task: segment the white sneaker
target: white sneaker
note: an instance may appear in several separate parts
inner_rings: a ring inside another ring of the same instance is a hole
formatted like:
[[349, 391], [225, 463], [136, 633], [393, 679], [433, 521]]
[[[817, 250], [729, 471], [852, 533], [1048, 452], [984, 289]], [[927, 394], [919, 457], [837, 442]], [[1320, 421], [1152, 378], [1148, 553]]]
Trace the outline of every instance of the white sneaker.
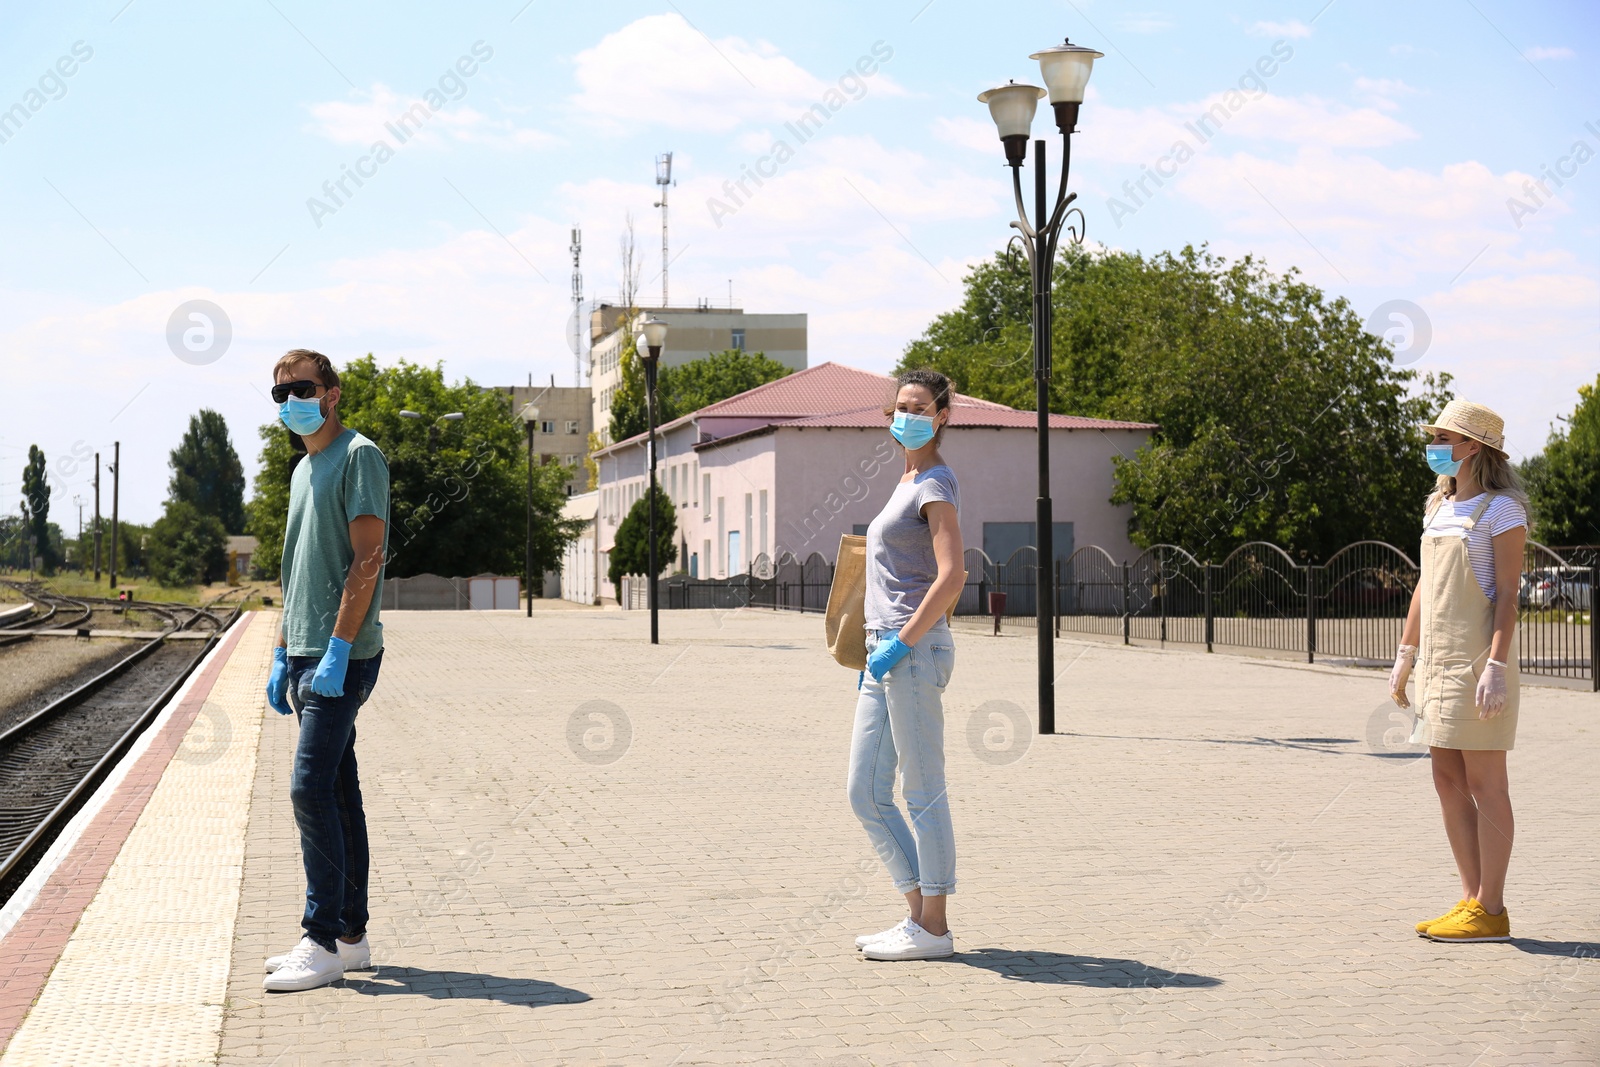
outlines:
[[[361, 970], [371, 968], [371, 952], [368, 937], [364, 934], [360, 941], [352, 944], [341, 940], [336, 941], [339, 957], [345, 970]], [[265, 972], [271, 973], [279, 969], [292, 953], [286, 953], [265, 959]]]
[[911, 920], [907, 916], [894, 926], [886, 930], [877, 933], [861, 935], [855, 939], [856, 950], [863, 950], [867, 945], [890, 938], [900, 933]]
[[302, 991], [320, 987], [339, 980], [343, 977], [344, 967], [338, 953], [328, 951], [308, 936], [284, 957], [281, 965], [264, 979], [263, 988], [267, 991]]
[[883, 961], [916, 960], [941, 958], [953, 955], [953, 935], [948, 932], [942, 936], [932, 935], [915, 922], [907, 919], [902, 930], [883, 940], [871, 942], [861, 950], [867, 959]]

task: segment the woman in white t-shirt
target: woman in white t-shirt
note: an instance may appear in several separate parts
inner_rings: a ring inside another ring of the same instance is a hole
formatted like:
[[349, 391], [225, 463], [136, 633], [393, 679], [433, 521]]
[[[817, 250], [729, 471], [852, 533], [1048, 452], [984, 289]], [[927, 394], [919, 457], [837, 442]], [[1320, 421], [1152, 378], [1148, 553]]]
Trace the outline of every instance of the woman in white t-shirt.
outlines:
[[1439, 478], [1428, 500], [1420, 555], [1421, 571], [1390, 680], [1390, 694], [1401, 707], [1410, 707], [1404, 687], [1414, 664], [1418, 667], [1418, 721], [1413, 740], [1426, 740], [1449, 843], [1460, 875], [1463, 898], [1443, 916], [1416, 924], [1417, 933], [1437, 941], [1501, 941], [1510, 939], [1509, 915], [1502, 900], [1514, 833], [1505, 755], [1514, 745], [1518, 711], [1517, 600], [1528, 522], [1527, 498], [1506, 456], [1502, 418], [1485, 406], [1455, 399], [1426, 431], [1432, 434], [1427, 461]]

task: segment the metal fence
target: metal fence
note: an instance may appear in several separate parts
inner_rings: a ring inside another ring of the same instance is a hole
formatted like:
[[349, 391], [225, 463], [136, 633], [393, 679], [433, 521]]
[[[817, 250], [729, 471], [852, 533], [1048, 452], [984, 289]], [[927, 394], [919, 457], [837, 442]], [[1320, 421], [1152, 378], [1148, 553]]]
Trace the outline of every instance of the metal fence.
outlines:
[[[1259, 541], [1240, 546], [1219, 563], [1203, 562], [1179, 546], [1157, 544], [1131, 561], [1118, 562], [1100, 546], [1086, 546], [1058, 561], [1053, 573], [1055, 629], [1138, 640], [1278, 651], [1376, 665], [1392, 662], [1419, 573], [1418, 564], [1402, 550], [1384, 542], [1362, 541], [1343, 548], [1323, 563], [1297, 562], [1279, 546]], [[1593, 624], [1593, 589], [1600, 581], [1600, 550], [1593, 546], [1554, 548], [1528, 542], [1518, 596], [1519, 662], [1523, 673], [1586, 680], [1600, 692], [1600, 632]], [[786, 553], [775, 562], [760, 554], [749, 572], [724, 579], [697, 579], [678, 574], [658, 581], [662, 609], [763, 607], [816, 613], [825, 611], [834, 567], [817, 552], [802, 560]], [[1023, 546], [1002, 563], [992, 560], [980, 549], [968, 547], [963, 560], [968, 577], [955, 610], [959, 616], [991, 615], [991, 594], [1003, 594], [1002, 616], [1013, 625], [1035, 625], [1037, 551]], [[643, 610], [649, 606], [645, 581], [627, 581], [622, 604]]]

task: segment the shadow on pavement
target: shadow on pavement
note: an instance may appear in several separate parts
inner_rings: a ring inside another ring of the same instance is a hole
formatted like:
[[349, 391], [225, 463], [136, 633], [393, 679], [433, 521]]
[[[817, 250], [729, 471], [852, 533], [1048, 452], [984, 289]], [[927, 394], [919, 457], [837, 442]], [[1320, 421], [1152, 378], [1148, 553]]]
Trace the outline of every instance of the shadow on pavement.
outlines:
[[345, 987], [366, 995], [381, 996], [402, 994], [441, 999], [473, 999], [495, 1001], [507, 1004], [533, 1007], [546, 1005], [583, 1003], [592, 999], [587, 993], [542, 980], [506, 977], [472, 972], [440, 971], [409, 967], [379, 966], [368, 978], [349, 971], [344, 980]]
[[1592, 959], [1600, 956], [1600, 942], [1552, 941], [1519, 937], [1513, 937], [1510, 943], [1520, 950], [1530, 954]]
[[950, 960], [995, 972], [1010, 980], [1051, 984], [1070, 984], [1104, 988], [1206, 988], [1221, 985], [1221, 980], [1210, 976], [1171, 971], [1135, 960], [1075, 955], [1044, 951], [1024, 952], [992, 948], [959, 952]]

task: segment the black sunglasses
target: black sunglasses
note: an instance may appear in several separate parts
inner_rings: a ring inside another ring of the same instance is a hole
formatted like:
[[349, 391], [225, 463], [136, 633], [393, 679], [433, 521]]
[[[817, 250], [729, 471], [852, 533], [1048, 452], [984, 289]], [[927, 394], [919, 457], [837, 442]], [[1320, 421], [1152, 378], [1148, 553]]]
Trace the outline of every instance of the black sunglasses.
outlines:
[[306, 399], [314, 397], [317, 389], [326, 387], [321, 383], [304, 379], [286, 383], [274, 384], [271, 388], [271, 396], [274, 403], [282, 404], [291, 395], [297, 398]]

